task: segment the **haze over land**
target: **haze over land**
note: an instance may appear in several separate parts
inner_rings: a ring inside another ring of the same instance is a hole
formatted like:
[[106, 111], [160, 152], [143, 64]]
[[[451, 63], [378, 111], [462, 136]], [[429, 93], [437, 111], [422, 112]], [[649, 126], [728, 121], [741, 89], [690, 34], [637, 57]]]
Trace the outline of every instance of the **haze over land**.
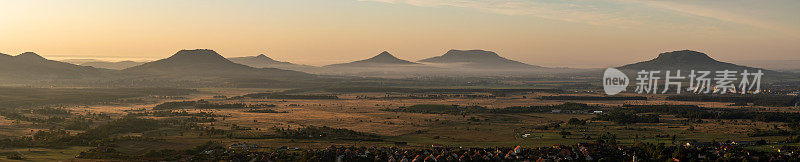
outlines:
[[654, 0], [159, 0], [0, 0], [0, 161], [431, 161], [800, 161], [800, 10], [799, 0], [740, 1]]
[[[2, 84], [20, 84], [32, 86], [68, 86], [153, 87], [169, 86], [190, 87], [273, 87], [293, 88], [312, 86], [346, 84], [359, 77], [374, 77], [378, 83], [382, 79], [413, 79], [409, 82], [398, 85], [429, 84], [427, 78], [437, 78], [433, 80], [451, 82], [462, 82], [473, 77], [480, 77], [505, 84], [509, 79], [534, 80], [544, 79], [567, 80], [581, 80], [601, 77], [598, 69], [573, 69], [544, 67], [528, 64], [505, 58], [494, 52], [482, 50], [451, 50], [440, 56], [433, 56], [427, 59], [416, 61], [403, 60], [385, 51], [367, 59], [318, 67], [274, 60], [263, 54], [257, 56], [226, 58], [214, 50], [206, 49], [180, 50], [170, 57], [150, 62], [99, 62], [95, 60], [68, 60], [75, 64], [46, 59], [33, 52], [26, 52], [15, 56], [0, 54]], [[702, 52], [689, 50], [680, 50], [658, 54], [654, 59], [618, 67], [619, 69], [635, 71], [642, 70], [733, 70], [740, 71], [746, 69], [753, 71], [762, 70], [769, 74], [769, 80], [774, 81], [791, 80], [799, 77], [790, 70], [775, 71], [758, 67], [750, 67], [719, 61]]]

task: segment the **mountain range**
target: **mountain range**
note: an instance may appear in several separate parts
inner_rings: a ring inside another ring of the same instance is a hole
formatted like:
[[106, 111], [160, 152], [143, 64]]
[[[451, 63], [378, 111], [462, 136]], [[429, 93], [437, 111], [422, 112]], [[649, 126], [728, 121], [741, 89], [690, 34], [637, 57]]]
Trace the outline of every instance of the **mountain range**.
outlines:
[[120, 70], [147, 63], [147, 61], [140, 62], [138, 61], [129, 61], [131, 60], [123, 61], [107, 61], [95, 59], [64, 59], [62, 60], [58, 60], [58, 61], [77, 65], [86, 66], [92, 66], [90, 67], [109, 69], [116, 70]]
[[335, 64], [324, 66], [325, 67], [333, 68], [342, 67], [359, 67], [382, 66], [395, 66], [412, 65], [416, 65], [420, 64], [409, 61], [400, 59], [385, 51], [384, 51], [379, 54], [373, 57], [363, 60], [356, 61], [347, 63]]
[[103, 68], [107, 69], [120, 70], [140, 65], [141, 65], [147, 62], [124, 61], [113, 62], [103, 61], [94, 61], [90, 62], [86, 62], [78, 65], [85, 66], [89, 66], [97, 68]]
[[[537, 71], [554, 75], [558, 69], [535, 66], [504, 58], [493, 52], [481, 50], [451, 50], [443, 55], [421, 60], [417, 62], [400, 59], [385, 51], [371, 58], [350, 62], [319, 67], [276, 61], [264, 55], [226, 59], [215, 51], [206, 49], [195, 50], [182, 50], [167, 58], [147, 63], [131, 62], [117, 62], [112, 64], [129, 64], [130, 68], [93, 65], [98, 63], [88, 62], [78, 65], [50, 60], [32, 52], [26, 52], [16, 56], [0, 54], [0, 81], [21, 81], [40, 80], [59, 81], [67, 79], [91, 79], [108, 81], [121, 80], [148, 78], [158, 78], [154, 82], [168, 80], [183, 80], [204, 79], [211, 82], [221, 79], [246, 80], [271, 84], [278, 80], [289, 83], [320, 76], [314, 74], [390, 77], [402, 77], [426, 75], [441, 76], [525, 76]], [[755, 71], [763, 69], [744, 66], [718, 61], [704, 53], [689, 50], [660, 53], [657, 58], [618, 67], [622, 71], [655, 70], [733, 70], [740, 71], [746, 69]], [[586, 72], [592, 71], [578, 69], [567, 73]], [[774, 76], [786, 76], [789, 74], [773, 75]], [[82, 82], [90, 85], [92, 81]], [[774, 71], [765, 70], [766, 74]]]
[[722, 70], [732, 70], [741, 71], [746, 69], [751, 71], [764, 70], [758, 68], [748, 67], [715, 60], [706, 54], [701, 52], [689, 50], [682, 50], [678, 51], [673, 51], [659, 54], [656, 58], [646, 61], [630, 64], [619, 67], [619, 69], [628, 70], [679, 70], [687, 72], [691, 70], [709, 70], [713, 71]]
[[281, 69], [298, 71], [307, 72], [314, 72], [320, 70], [319, 67], [307, 65], [294, 64], [294, 63], [278, 61], [271, 58], [263, 54], [255, 56], [242, 57], [238, 57], [228, 58], [232, 62], [257, 68], [274, 68]]
[[508, 59], [500, 56], [496, 53], [491, 51], [479, 50], [449, 50], [443, 55], [420, 60], [418, 62], [430, 63], [445, 64], [461, 64], [464, 68], [499, 69], [522, 69], [541, 68], [543, 67], [526, 64], [521, 62]]
[[350, 75], [363, 76], [386, 77], [403, 77], [408, 75], [421, 73], [426, 69], [432, 69], [422, 64], [400, 59], [386, 51], [384, 51], [376, 55], [367, 59], [344, 63], [328, 65], [321, 67], [325, 70], [319, 72], [323, 74], [336, 75]]
[[731, 61], [737, 64], [742, 65], [753, 67], [757, 67], [776, 71], [789, 72], [800, 73], [800, 60], [792, 60], [786, 59], [788, 60], [741, 60]]
[[89, 77], [96, 77], [112, 70], [94, 68], [94, 67], [81, 66], [57, 61], [49, 60], [33, 52], [27, 52], [14, 56], [0, 53], [0, 78], [5, 78], [2, 80], [20, 80], [31, 79], [35, 80], [48, 79], [79, 79]]
[[257, 68], [235, 63], [223, 57], [213, 50], [203, 49], [198, 49], [194, 50], [182, 50], [178, 52], [170, 57], [136, 66], [122, 70], [122, 72], [134, 74], [189, 78], [213, 78], [217, 77], [232, 78], [272, 78], [276, 79], [283, 78], [311, 77], [313, 75], [301, 72], [272, 68]]

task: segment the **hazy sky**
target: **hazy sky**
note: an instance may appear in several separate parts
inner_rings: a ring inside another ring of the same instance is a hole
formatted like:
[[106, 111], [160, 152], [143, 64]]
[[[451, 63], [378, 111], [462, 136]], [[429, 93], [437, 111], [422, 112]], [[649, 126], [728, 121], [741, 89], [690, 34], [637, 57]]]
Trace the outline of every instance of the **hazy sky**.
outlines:
[[685, 49], [700, 50], [720, 60], [800, 60], [800, 0], [678, 0], [672, 1], [638, 0], [290, 0], [219, 1], [199, 0], [2, 0], [0, 4], [0, 53], [16, 55], [25, 51], [34, 51], [46, 57], [131, 57], [160, 58], [167, 57], [181, 49], [211, 48], [227, 57], [265, 54], [279, 60], [315, 65], [323, 65], [367, 58], [386, 50], [398, 57], [414, 61], [442, 54], [450, 49], [482, 49], [496, 51], [502, 56], [531, 64], [554, 67], [608, 67], [650, 59], [662, 52]]

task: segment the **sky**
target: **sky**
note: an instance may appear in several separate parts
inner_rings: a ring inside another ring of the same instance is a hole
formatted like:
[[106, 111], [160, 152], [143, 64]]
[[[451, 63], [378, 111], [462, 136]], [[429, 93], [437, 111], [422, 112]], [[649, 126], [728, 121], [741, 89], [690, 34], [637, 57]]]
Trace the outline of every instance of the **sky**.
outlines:
[[167, 57], [182, 49], [212, 49], [227, 57], [248, 56], [264, 54], [278, 60], [311, 65], [325, 65], [369, 58], [383, 51], [387, 51], [402, 59], [414, 61], [443, 54], [449, 49], [480, 49], [494, 51], [502, 56], [530, 64], [551, 67], [599, 68], [616, 66], [651, 59], [664, 52], [687, 49], [701, 51], [721, 61], [756, 60], [800, 60], [800, 1], [792, 0], [509, 0], [219, 0], [1, 0], [0, 5], [0, 53], [16, 55], [30, 50], [48, 58], [138, 58], [155, 59]]

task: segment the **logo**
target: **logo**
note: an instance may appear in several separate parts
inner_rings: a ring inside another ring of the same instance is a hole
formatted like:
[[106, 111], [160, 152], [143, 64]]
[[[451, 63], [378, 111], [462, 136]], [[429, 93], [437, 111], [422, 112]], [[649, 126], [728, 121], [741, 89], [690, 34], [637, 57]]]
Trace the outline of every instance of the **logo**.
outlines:
[[604, 73], [603, 78], [603, 86], [604, 90], [607, 95], [614, 95], [619, 93], [625, 91], [630, 81], [628, 77], [622, 72], [614, 68], [607, 68]]
[[[764, 74], [761, 70], [751, 70], [745, 69], [741, 71], [731, 70], [719, 70], [715, 71], [709, 70], [689, 70], [688, 75], [682, 74], [682, 70], [642, 70], [636, 73], [637, 77], [634, 80], [635, 92], [639, 94], [666, 94], [673, 88], [675, 93], [687, 92], [699, 94], [725, 94], [729, 93], [752, 94], [759, 94], [761, 91], [761, 79]], [[603, 80], [603, 87], [607, 95], [614, 95], [626, 90], [631, 81], [625, 74], [617, 69], [611, 68], [607, 68], [604, 73]], [[688, 81], [688, 86], [684, 90], [683, 85]]]

